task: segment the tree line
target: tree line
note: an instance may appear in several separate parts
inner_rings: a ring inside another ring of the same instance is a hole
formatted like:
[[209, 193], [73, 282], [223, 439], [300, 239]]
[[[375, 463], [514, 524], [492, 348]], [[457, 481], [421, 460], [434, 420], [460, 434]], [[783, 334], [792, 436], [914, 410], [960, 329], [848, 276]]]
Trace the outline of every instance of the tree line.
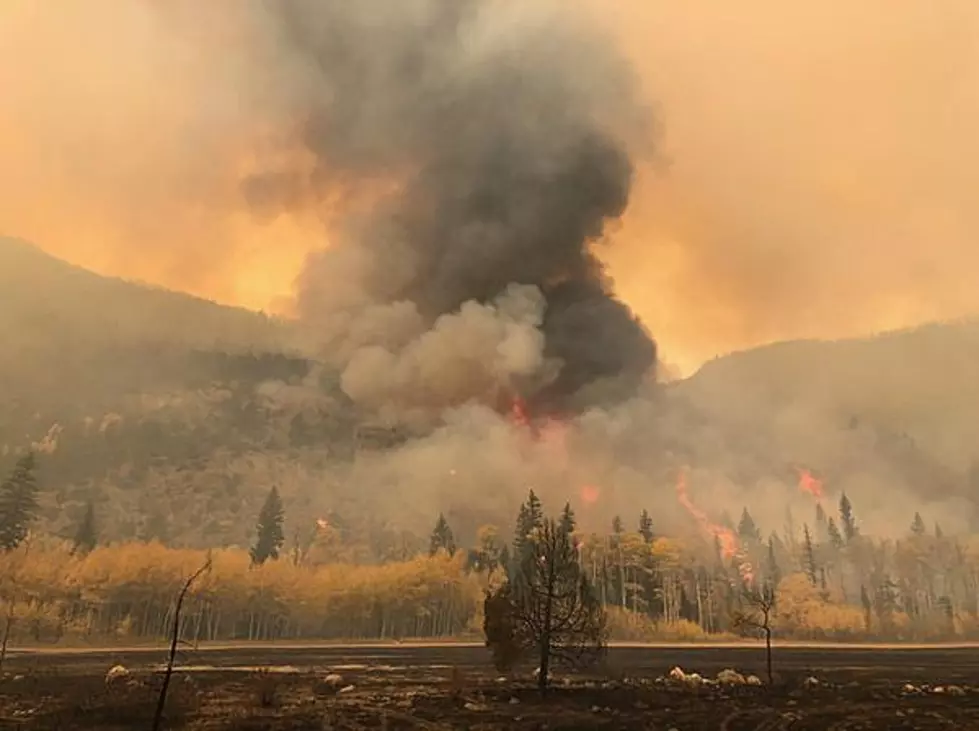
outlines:
[[[318, 521], [304, 538], [287, 543], [281, 495], [272, 487], [257, 518], [251, 548], [213, 550], [211, 568], [188, 595], [180, 635], [193, 640], [444, 637], [478, 633], [484, 621], [484, 597], [507, 587], [512, 601], [521, 594], [520, 581], [556, 556], [572, 553], [575, 599], [601, 612], [603, 635], [627, 639], [702, 639], [741, 631], [746, 589], [767, 590], [777, 608], [776, 636], [810, 639], [929, 640], [979, 638], [979, 544], [969, 536], [946, 536], [939, 526], [928, 527], [917, 512], [910, 519], [906, 536], [894, 541], [864, 535], [850, 500], [844, 495], [831, 514], [816, 503], [811, 520], [764, 537], [746, 507], [732, 528], [739, 545], [738, 556], [726, 555], [720, 540], [660, 535], [648, 510], [639, 511], [631, 530], [617, 517], [605, 532], [582, 531], [569, 504], [552, 522], [531, 490], [511, 529], [483, 525], [473, 545], [459, 545], [448, 517], [438, 514], [427, 540], [406, 540], [399, 556], [378, 558], [338, 521]], [[14, 641], [123, 638], [148, 640], [166, 636], [175, 594], [188, 574], [205, 561], [207, 552], [167, 547], [156, 541], [101, 544], [96, 511], [89, 504], [67, 540], [33, 531], [39, 494], [33, 454], [22, 457], [0, 485], [0, 602]]]

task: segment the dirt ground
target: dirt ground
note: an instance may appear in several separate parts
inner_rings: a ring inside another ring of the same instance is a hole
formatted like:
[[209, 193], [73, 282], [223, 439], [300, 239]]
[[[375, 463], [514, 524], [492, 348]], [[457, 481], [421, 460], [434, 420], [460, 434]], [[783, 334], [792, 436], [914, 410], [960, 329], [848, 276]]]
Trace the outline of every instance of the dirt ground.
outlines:
[[[402, 648], [389, 650], [344, 648], [279, 650], [235, 649], [184, 654], [182, 668], [175, 674], [167, 707], [167, 728], [192, 730], [449, 729], [653, 729], [745, 731], [787, 729], [830, 731], [846, 729], [979, 729], [979, 673], [970, 685], [979, 650], [852, 650], [786, 649], [775, 657], [782, 674], [775, 687], [705, 683], [664, 677], [674, 663], [709, 680], [725, 667], [759, 675], [764, 658], [755, 649], [612, 648], [606, 667], [588, 674], [558, 674], [549, 697], [541, 699], [529, 674], [501, 677], [490, 667], [482, 648]], [[16, 655], [9, 659], [0, 682], [0, 729], [148, 730], [160, 681], [158, 652], [118, 653], [66, 655]], [[106, 670], [118, 660], [127, 660], [128, 677], [106, 684]]]

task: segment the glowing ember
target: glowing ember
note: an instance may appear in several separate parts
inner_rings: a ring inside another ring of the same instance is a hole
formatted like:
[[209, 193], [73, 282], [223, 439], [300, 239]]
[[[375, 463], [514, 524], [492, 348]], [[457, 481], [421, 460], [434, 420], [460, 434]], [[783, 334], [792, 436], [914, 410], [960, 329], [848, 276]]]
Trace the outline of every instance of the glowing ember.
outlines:
[[823, 495], [823, 490], [822, 483], [819, 479], [815, 478], [809, 470], [801, 468], [798, 469], [799, 477], [798, 487], [800, 492], [809, 494], [816, 499], [822, 499]]
[[752, 567], [741, 553], [738, 539], [735, 533], [724, 526], [713, 523], [703, 511], [695, 505], [689, 497], [685, 472], [681, 471], [678, 477], [676, 488], [678, 501], [698, 523], [704, 532], [716, 539], [720, 545], [722, 556], [727, 559], [739, 557], [739, 571], [743, 580], [750, 583], [754, 580]]
[[596, 503], [599, 498], [599, 489], [593, 485], [585, 485], [581, 487], [580, 495], [581, 499], [584, 504], [589, 505]]

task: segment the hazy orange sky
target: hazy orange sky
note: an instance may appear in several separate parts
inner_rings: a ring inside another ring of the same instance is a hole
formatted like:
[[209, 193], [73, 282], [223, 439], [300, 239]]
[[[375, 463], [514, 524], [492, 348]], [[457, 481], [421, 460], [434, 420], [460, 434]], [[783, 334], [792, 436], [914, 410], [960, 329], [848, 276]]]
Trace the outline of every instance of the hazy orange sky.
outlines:
[[[826, 0], [816, 3], [752, 0], [726, 4], [710, 0], [578, 0], [598, 8], [635, 64], [664, 130], [661, 151], [669, 164], [644, 165], [630, 209], [603, 252], [621, 294], [647, 322], [669, 360], [687, 371], [716, 354], [776, 339], [849, 335], [978, 312], [979, 148], [979, 4], [972, 0]], [[321, 222], [288, 217], [258, 220], [242, 201], [240, 180], [288, 121], [288, 107], [267, 105], [259, 54], [240, 53], [255, 30], [237, 17], [230, 2], [198, 3], [175, 0], [164, 13], [150, 3], [109, 0], [7, 1], [0, 6], [0, 233], [30, 239], [54, 254], [97, 271], [140, 279], [251, 307], [283, 308], [305, 253], [325, 242]]]

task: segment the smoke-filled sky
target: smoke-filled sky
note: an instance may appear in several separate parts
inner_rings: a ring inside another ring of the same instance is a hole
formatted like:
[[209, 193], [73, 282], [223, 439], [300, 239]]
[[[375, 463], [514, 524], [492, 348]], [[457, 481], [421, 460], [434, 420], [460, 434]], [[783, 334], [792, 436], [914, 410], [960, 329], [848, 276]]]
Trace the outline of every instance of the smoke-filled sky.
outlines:
[[[614, 3], [585, 0], [560, 6], [569, 15], [592, 13], [609, 30], [609, 42], [633, 61], [645, 100], [657, 117], [661, 138], [650, 128], [616, 130], [616, 139], [627, 139], [638, 176], [625, 216], [599, 250], [622, 297], [637, 311], [660, 344], [666, 360], [688, 370], [717, 353], [779, 338], [848, 335], [979, 311], [979, 291], [973, 285], [979, 254], [973, 238], [979, 227], [979, 147], [973, 137], [979, 118], [979, 6], [972, 0], [838, 0], [806, 4], [759, 0], [726, 5], [704, 0], [620, 0]], [[308, 189], [292, 187], [292, 206], [255, 206], [256, 189], [241, 184], [271, 170], [317, 169], [309, 145], [296, 145], [302, 116], [309, 112], [309, 70], [254, 3], [66, 0], [56, 3], [9, 0], [0, 7], [0, 233], [31, 239], [53, 253], [99, 271], [142, 279], [253, 307], [287, 308], [306, 253], [322, 248], [324, 236], [340, 237], [335, 223], [384, 194], [392, 178], [333, 180], [328, 195], [307, 206]], [[500, 0], [502, 23], [488, 25], [482, 43], [501, 48], [533, 25], [540, 2]], [[603, 98], [592, 56], [555, 53], [567, 78], [582, 79], [593, 100]], [[616, 116], [615, 88], [611, 88], [599, 126]], [[400, 113], [405, 107], [394, 102], [380, 112]], [[536, 121], [555, 123], [546, 111]]]

